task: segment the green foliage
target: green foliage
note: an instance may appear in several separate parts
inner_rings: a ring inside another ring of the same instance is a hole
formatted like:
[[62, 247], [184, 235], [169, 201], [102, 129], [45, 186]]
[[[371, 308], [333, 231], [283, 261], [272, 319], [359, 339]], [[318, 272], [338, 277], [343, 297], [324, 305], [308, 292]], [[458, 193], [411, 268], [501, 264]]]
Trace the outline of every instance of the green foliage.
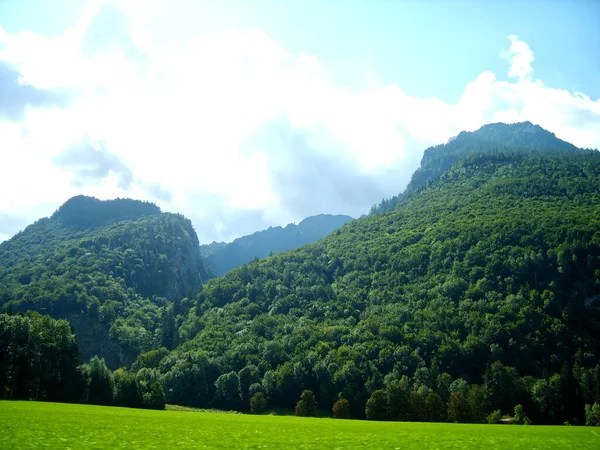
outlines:
[[332, 409], [333, 418], [342, 419], [348, 419], [351, 417], [349, 404], [348, 400], [342, 398], [335, 402]]
[[[171, 354], [174, 359], [184, 358], [186, 352], [201, 350], [221, 374], [256, 366], [262, 390], [274, 407], [291, 408], [300, 390], [310, 388], [325, 406], [342, 397], [349, 400], [353, 417], [364, 417], [366, 404], [372, 393], [405, 376], [409, 380], [403, 401], [391, 401], [392, 416], [398, 420], [429, 420], [427, 401], [430, 391], [438, 394], [446, 406], [452, 391], [462, 391], [466, 400], [470, 384], [482, 388], [461, 420], [483, 422], [489, 410], [511, 411], [515, 404], [523, 404], [537, 423], [560, 423], [577, 417], [583, 422], [583, 395], [592, 404], [600, 385], [594, 371], [600, 346], [600, 245], [599, 230], [600, 155], [581, 151], [560, 155], [478, 154], [459, 161], [438, 178], [403, 202], [402, 207], [392, 212], [353, 221], [318, 243], [248, 264], [206, 284], [196, 298], [196, 305], [182, 324], [180, 334], [191, 337]], [[545, 381], [552, 389], [544, 391]]]
[[499, 423], [502, 418], [502, 415], [501, 410], [498, 409], [489, 414], [486, 418], [486, 422], [489, 424], [495, 424]]
[[467, 396], [467, 400], [469, 411], [469, 423], [485, 423], [487, 414], [487, 400], [485, 390], [481, 386], [477, 385], [472, 385], [469, 390]]
[[53, 214], [52, 219], [70, 227], [85, 228], [103, 226], [112, 223], [130, 220], [136, 220], [142, 217], [149, 216], [157, 216], [161, 214], [161, 210], [155, 205], [151, 203], [128, 199], [119, 199], [104, 201], [99, 200], [93, 197], [80, 195], [72, 198], [66, 202]]
[[474, 132], [462, 132], [447, 143], [428, 148], [424, 152], [420, 168], [413, 174], [410, 182], [405, 191], [397, 196], [384, 200], [378, 205], [371, 208], [371, 214], [379, 214], [391, 211], [397, 208], [409, 197], [440, 177], [456, 163], [462, 159], [484, 154], [498, 155], [504, 153], [510, 153], [529, 156], [536, 155], [549, 155], [560, 156], [581, 151], [573, 145], [559, 139], [552, 133], [528, 122], [508, 125], [500, 123], [486, 125]]
[[71, 320], [85, 357], [105, 356], [108, 367], [130, 366], [143, 404], [151, 396], [154, 379], [163, 386], [167, 402], [203, 408], [247, 409], [249, 398], [262, 391], [272, 407], [291, 410], [300, 392], [310, 389], [327, 410], [340, 398], [348, 399], [352, 417], [418, 421], [441, 420], [482, 422], [489, 411], [522, 405], [536, 423], [584, 423], [585, 404], [600, 403], [600, 153], [573, 149], [529, 124], [518, 125], [530, 134], [529, 146], [509, 128], [498, 127], [460, 137], [427, 153], [401, 201], [387, 212], [356, 220], [316, 243], [247, 264], [203, 285], [196, 295], [202, 277], [196, 237], [190, 224], [181, 217], [163, 214], [85, 227], [68, 225], [54, 218], [40, 221], [0, 247], [0, 303], [16, 311], [34, 309]]
[[143, 394], [141, 391], [139, 383], [134, 374], [122, 369], [118, 369], [113, 375], [114, 379], [115, 390], [114, 401], [116, 405], [135, 408], [140, 408], [144, 407]]
[[447, 406], [447, 412], [448, 420], [452, 422], [467, 423], [470, 418], [469, 404], [467, 398], [463, 392], [458, 391], [451, 393]]
[[57, 320], [37, 314], [29, 314], [25, 316], [0, 314], [0, 398], [32, 400], [61, 401], [77, 401], [81, 399], [84, 387], [82, 374], [79, 370], [79, 355], [75, 337], [68, 323], [64, 320]]
[[411, 391], [409, 385], [408, 379], [405, 375], [402, 380], [395, 380], [390, 382], [385, 389], [386, 394], [387, 410], [388, 416], [391, 420], [404, 421], [410, 420], [411, 416]]
[[298, 225], [290, 224], [285, 227], [274, 227], [239, 238], [228, 244], [214, 242], [208, 245], [201, 246], [200, 250], [206, 265], [215, 276], [221, 276], [233, 269], [248, 263], [255, 259], [268, 257], [274, 254], [293, 249], [317, 241], [353, 219], [349, 216], [321, 214], [304, 219]]
[[240, 389], [240, 379], [238, 374], [232, 371], [218, 377], [215, 383], [216, 391], [215, 400], [215, 404], [222, 409], [236, 409], [240, 407], [240, 403], [242, 399]]
[[425, 403], [426, 411], [426, 421], [437, 422], [444, 421], [445, 416], [444, 415], [445, 411], [443, 402], [441, 396], [436, 392], [430, 390], [426, 397]]
[[368, 420], [386, 420], [389, 418], [388, 411], [387, 395], [385, 390], [381, 389], [373, 392], [370, 397], [366, 404], [365, 415]]
[[527, 425], [532, 424], [530, 420], [525, 414], [523, 406], [519, 404], [514, 407], [514, 423], [516, 424]]
[[75, 330], [83, 358], [88, 359], [97, 354], [105, 358], [106, 363], [113, 368], [129, 364], [141, 353], [162, 346], [173, 348], [178, 344], [178, 316], [188, 313], [182, 298], [190, 291], [197, 291], [206, 275], [199, 253], [197, 238], [190, 221], [178, 215], [162, 213], [156, 205], [128, 200], [101, 201], [86, 197], [76, 197], [66, 202], [51, 218], [40, 220], [9, 240], [0, 244], [0, 308], [17, 313], [30, 310], [69, 320]]
[[585, 406], [585, 426], [600, 426], [600, 403], [594, 403], [593, 405], [587, 404]]
[[317, 405], [313, 392], [309, 390], [304, 390], [301, 395], [300, 399], [296, 405], [295, 412], [296, 416], [307, 417], [316, 417]]
[[250, 398], [250, 409], [251, 413], [256, 414], [260, 414], [265, 412], [267, 406], [267, 402], [263, 393], [261, 392], [257, 392]]
[[87, 377], [88, 387], [87, 402], [91, 404], [102, 405], [108, 405], [112, 404], [113, 400], [114, 381], [112, 372], [108, 368], [104, 360], [95, 356], [90, 361], [85, 371]]

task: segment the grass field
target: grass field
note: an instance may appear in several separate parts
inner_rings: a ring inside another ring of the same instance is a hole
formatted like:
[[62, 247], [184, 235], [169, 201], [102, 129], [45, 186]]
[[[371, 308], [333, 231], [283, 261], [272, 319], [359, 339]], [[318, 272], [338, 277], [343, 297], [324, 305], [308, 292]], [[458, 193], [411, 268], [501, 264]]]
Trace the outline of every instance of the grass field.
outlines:
[[154, 411], [84, 405], [73, 405], [48, 403], [0, 401], [0, 448], [18, 449], [63, 448], [79, 449], [148, 448], [310, 448], [447, 449], [465, 448], [502, 449], [600, 449], [600, 429], [585, 427], [562, 427], [404, 423], [378, 422], [212, 413], [208, 412]]

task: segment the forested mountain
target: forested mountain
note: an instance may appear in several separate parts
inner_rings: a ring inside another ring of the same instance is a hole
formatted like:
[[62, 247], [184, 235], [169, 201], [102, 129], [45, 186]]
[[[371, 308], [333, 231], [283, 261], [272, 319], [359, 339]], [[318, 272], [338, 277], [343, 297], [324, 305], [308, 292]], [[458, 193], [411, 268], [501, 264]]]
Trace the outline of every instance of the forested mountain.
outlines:
[[411, 180], [404, 192], [390, 199], [386, 199], [371, 209], [371, 214], [382, 213], [393, 210], [404, 200], [438, 178], [450, 168], [454, 163], [467, 156], [481, 154], [497, 154], [504, 153], [530, 155], [559, 155], [580, 150], [572, 144], [558, 138], [552, 133], [540, 127], [529, 122], [512, 124], [496, 123], [486, 125], [473, 132], [462, 132], [447, 143], [431, 147], [425, 150], [420, 166], [412, 176]]
[[[245, 265], [205, 284], [179, 331], [183, 344], [154, 365], [162, 371], [169, 401], [236, 408], [257, 392], [263, 392], [272, 406], [292, 407], [303, 389], [311, 389], [322, 407], [329, 408], [340, 396], [348, 400], [354, 417], [430, 420], [482, 421], [492, 410], [510, 414], [519, 403], [534, 423], [584, 422], [584, 404], [600, 402], [600, 154], [596, 151], [511, 147], [478, 141], [476, 146], [460, 149], [458, 138], [435, 151], [442, 168], [447, 160], [458, 159], [445, 172], [416, 189], [389, 212], [354, 221], [317, 243]], [[424, 168], [431, 168], [431, 151], [424, 156]]]
[[208, 268], [217, 276], [221, 276], [233, 269], [249, 262], [256, 258], [263, 258], [275, 253], [293, 249], [319, 240], [353, 219], [349, 216], [321, 214], [304, 219], [298, 225], [289, 224], [285, 227], [273, 227], [239, 238], [228, 244], [214, 242], [208, 245], [201, 246], [201, 253]]
[[[405, 194], [375, 208], [372, 215], [350, 222], [317, 242], [241, 266], [200, 286], [203, 274], [196, 237], [188, 221], [179, 216], [151, 213], [142, 217], [105, 224], [66, 225], [55, 217], [40, 221], [0, 247], [0, 300], [8, 313], [32, 309], [71, 320], [83, 349], [92, 349], [125, 365], [141, 352], [132, 365], [111, 375], [101, 360], [95, 359], [83, 369], [89, 391], [98, 379], [124, 387], [109, 392], [124, 392], [134, 386], [132, 400], [109, 400], [121, 404], [160, 405], [163, 395], [168, 402], [201, 407], [247, 410], [252, 397], [273, 407], [292, 408], [305, 389], [312, 390], [320, 407], [329, 410], [339, 398], [349, 401], [350, 416], [392, 420], [494, 421], [514, 411], [517, 422], [552, 423], [600, 423], [600, 152], [575, 148], [535, 125], [527, 124], [493, 124], [472, 133], [462, 133], [447, 144], [428, 149]], [[6, 317], [0, 321], [0, 341], [23, 325]], [[89, 341], [103, 330], [115, 347], [93, 347]], [[0, 373], [15, 365], [0, 359]]]
[[104, 201], [80, 196], [68, 200], [51, 217], [40, 220], [0, 246], [0, 304], [5, 311], [20, 312], [30, 310], [69, 320], [76, 332], [83, 357], [87, 359], [96, 354], [103, 356], [113, 368], [131, 362], [139, 353], [169, 342], [168, 329], [162, 322], [168, 319], [170, 309], [190, 292], [197, 292], [206, 274], [200, 257], [197, 236], [190, 222], [182, 216], [164, 213], [155, 205], [127, 199]]

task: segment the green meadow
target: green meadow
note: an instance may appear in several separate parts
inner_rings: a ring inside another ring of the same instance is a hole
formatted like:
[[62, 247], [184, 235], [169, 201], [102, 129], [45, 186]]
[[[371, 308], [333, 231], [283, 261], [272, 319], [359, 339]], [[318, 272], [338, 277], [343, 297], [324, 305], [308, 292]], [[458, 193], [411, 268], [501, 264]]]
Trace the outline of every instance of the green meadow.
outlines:
[[474, 448], [489, 449], [600, 449], [600, 429], [569, 426], [556, 427], [501, 425], [463, 425], [459, 424], [380, 422], [310, 418], [299, 418], [291, 416], [261, 416], [204, 412], [172, 411], [157, 411], [85, 405], [29, 402], [0, 401], [0, 448], [15, 449], [66, 448], [75, 449], [154, 448], [158, 449], [173, 448], [317, 448], [439, 449]]

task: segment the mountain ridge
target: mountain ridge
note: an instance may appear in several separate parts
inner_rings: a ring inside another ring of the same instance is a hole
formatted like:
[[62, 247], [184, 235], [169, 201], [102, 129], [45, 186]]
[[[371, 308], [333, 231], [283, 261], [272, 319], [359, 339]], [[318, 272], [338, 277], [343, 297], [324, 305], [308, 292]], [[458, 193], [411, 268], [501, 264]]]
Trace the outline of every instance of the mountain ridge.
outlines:
[[340, 215], [321, 214], [303, 219], [299, 224], [289, 224], [284, 227], [278, 226], [255, 232], [249, 235], [238, 238], [228, 244], [214, 242], [210, 244], [201, 246], [201, 253], [204, 257], [207, 266], [213, 270], [216, 276], [221, 276], [233, 269], [251, 261], [256, 258], [263, 258], [272, 254], [293, 249], [320, 239], [352, 220], [350, 216]]
[[509, 124], [503, 123], [495, 123], [487, 124], [472, 132], [463, 131], [443, 144], [430, 147], [424, 150], [420, 166], [413, 174], [409, 183], [403, 192], [390, 198], [382, 200], [378, 205], [374, 205], [371, 209], [370, 214], [384, 213], [395, 209], [408, 197], [439, 177], [455, 163], [464, 157], [481, 153], [504, 153], [534, 155], [539, 154], [549, 155], [553, 154], [558, 155], [565, 153], [587, 151], [556, 137], [554, 133], [527, 121]]
[[148, 350], [164, 338], [152, 334], [161, 331], [161, 321], [175, 302], [180, 302], [188, 293], [197, 291], [208, 277], [200, 255], [198, 239], [190, 221], [181, 215], [161, 212], [157, 205], [126, 199], [103, 201], [90, 197], [78, 196], [68, 200], [49, 218], [40, 219], [12, 238], [0, 244], [0, 306], [14, 312], [37, 311], [57, 318], [68, 318], [76, 330], [79, 344], [85, 358], [99, 354], [113, 367], [122, 364], [130, 364], [141, 351]]

